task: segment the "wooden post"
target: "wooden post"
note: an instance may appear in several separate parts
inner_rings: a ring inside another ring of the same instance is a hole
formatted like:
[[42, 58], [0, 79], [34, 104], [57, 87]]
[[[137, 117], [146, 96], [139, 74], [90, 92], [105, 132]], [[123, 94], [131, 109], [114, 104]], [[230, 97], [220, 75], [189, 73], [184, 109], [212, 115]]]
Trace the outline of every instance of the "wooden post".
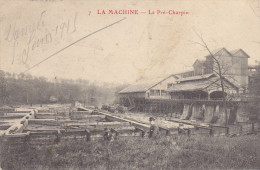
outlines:
[[[25, 143], [28, 144], [29, 144], [30, 138], [30, 132], [29, 134], [25, 136]], [[28, 133], [28, 132], [27, 131], [27, 133]]]
[[166, 130], [166, 136], [168, 136], [170, 131], [171, 130]]
[[146, 101], [144, 97], [144, 108], [143, 112], [147, 113], [146, 112]]
[[252, 132], [253, 134], [255, 130], [254, 126], [254, 123], [252, 123]]
[[210, 134], [210, 136], [214, 136], [214, 132], [212, 128], [212, 126], [210, 126], [209, 136]]
[[142, 136], [141, 134], [142, 138], [145, 136], [145, 131], [142, 131]]
[[226, 136], [230, 135], [229, 134], [229, 127], [226, 127]]
[[187, 131], [187, 136], [190, 136], [191, 132], [191, 130], [189, 128]]
[[85, 132], [86, 137], [86, 141], [90, 141], [91, 139], [91, 135], [90, 131], [86, 129]]
[[60, 141], [60, 130], [57, 130], [56, 134], [56, 138], [55, 142], [57, 145]]
[[181, 133], [181, 131], [179, 127], [177, 128], [178, 134], [179, 136]]
[[244, 133], [243, 132], [243, 127], [244, 126], [240, 125], [240, 134]]

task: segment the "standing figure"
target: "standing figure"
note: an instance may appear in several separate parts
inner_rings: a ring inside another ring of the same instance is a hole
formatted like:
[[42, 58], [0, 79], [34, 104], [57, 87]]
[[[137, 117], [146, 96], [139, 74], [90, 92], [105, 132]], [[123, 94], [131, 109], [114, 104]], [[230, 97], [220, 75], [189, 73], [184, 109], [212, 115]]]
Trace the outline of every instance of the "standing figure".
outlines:
[[150, 117], [149, 119], [150, 123], [149, 138], [156, 137], [157, 137], [159, 133], [159, 129], [155, 124], [155, 118], [154, 117]]

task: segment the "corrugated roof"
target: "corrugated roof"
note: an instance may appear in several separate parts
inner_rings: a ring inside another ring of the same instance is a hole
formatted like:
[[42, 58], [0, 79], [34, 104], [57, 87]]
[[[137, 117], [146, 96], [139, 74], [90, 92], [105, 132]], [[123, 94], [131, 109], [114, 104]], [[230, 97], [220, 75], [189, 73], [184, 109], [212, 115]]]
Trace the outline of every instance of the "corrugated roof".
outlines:
[[[206, 74], [208, 75], [204, 75], [198, 76], [190, 77], [182, 79], [179, 80], [179, 83], [175, 84], [166, 91], [172, 92], [177, 91], [189, 91], [200, 90], [204, 90], [211, 86], [214, 82], [218, 82], [219, 80], [219, 78], [214, 74]], [[238, 88], [237, 86], [232, 83], [227, 79], [225, 77], [225, 82], [226, 82], [232, 86], [236, 88]]]
[[154, 86], [163, 81], [169, 78], [170, 77], [177, 77], [173, 75], [169, 75], [171, 76], [165, 77], [152, 78], [146, 79], [142, 79], [137, 82], [136, 83], [129, 86], [119, 92], [120, 93], [128, 93], [141, 92], [145, 92]]
[[183, 82], [176, 84], [175, 84], [166, 91], [172, 92], [177, 91], [190, 91], [201, 90], [206, 89], [209, 85], [209, 81], [207, 79], [203, 79], [203, 80], [188, 82]]
[[190, 77], [182, 78], [178, 79], [178, 82], [190, 81], [203, 79], [207, 79], [212, 76], [216, 76], [212, 73], [211, 74], [207, 74], [194, 76]]

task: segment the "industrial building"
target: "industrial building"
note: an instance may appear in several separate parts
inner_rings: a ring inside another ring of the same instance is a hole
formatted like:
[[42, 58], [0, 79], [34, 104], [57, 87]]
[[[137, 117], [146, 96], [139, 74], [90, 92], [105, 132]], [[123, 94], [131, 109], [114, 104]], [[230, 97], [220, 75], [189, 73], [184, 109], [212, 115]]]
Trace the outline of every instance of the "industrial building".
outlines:
[[[234, 115], [236, 111], [242, 112], [240, 107], [242, 102], [241, 96], [246, 92], [248, 85], [248, 61], [249, 55], [241, 49], [229, 51], [224, 48], [213, 50], [210, 55], [205, 56], [202, 60], [196, 59], [193, 65], [193, 69], [182, 73], [175, 74], [162, 78], [142, 79], [120, 91], [120, 100], [121, 104], [127, 107], [131, 110], [145, 112], [173, 113], [182, 114], [186, 119], [189, 112], [193, 119], [194, 115], [198, 114], [202, 108], [206, 109], [206, 116], [212, 115], [206, 120], [210, 122], [213, 115], [218, 115], [219, 121], [223, 123], [223, 96], [224, 94], [228, 106], [227, 111], [230, 116], [231, 112]], [[235, 121], [233, 116], [231, 122]], [[237, 119], [239, 119], [239, 115], [237, 115]]]

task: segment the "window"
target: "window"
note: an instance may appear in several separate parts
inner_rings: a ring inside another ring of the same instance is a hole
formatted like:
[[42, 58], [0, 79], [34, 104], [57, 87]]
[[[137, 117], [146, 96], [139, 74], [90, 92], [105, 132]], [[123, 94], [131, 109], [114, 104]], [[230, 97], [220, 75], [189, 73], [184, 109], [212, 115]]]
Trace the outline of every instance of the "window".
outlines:
[[156, 94], [156, 96], [160, 96], [160, 90], [156, 90], [155, 96]]
[[150, 96], [154, 96], [155, 95], [155, 91], [154, 90], [150, 90]]
[[161, 96], [167, 96], [167, 94], [165, 90], [162, 90], [161, 92]]

